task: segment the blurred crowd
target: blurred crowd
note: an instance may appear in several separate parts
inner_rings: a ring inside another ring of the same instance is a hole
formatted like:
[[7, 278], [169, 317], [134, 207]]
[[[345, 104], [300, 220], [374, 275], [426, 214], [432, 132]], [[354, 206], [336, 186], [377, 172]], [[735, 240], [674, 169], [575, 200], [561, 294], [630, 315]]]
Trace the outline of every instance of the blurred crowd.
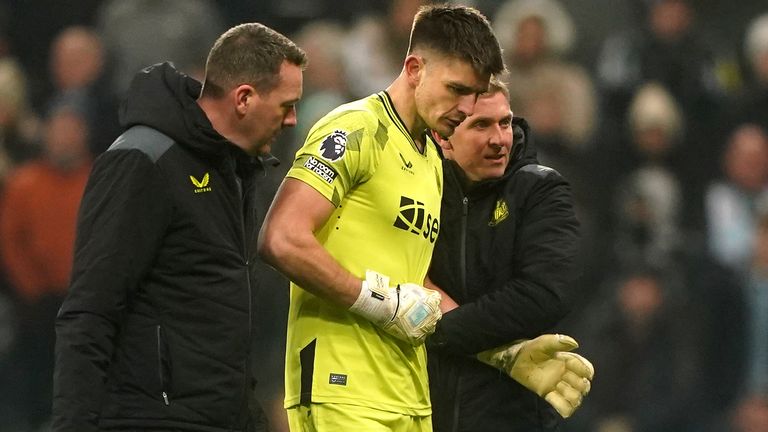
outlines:
[[[563, 173], [573, 186], [583, 233], [583, 275], [572, 287], [581, 294], [572, 314], [556, 330], [573, 335], [581, 344], [580, 353], [593, 360], [597, 371], [592, 391], [582, 409], [564, 424], [563, 430], [609, 432], [768, 431], [768, 4], [760, 0], [467, 0], [490, 18], [505, 52], [513, 111], [531, 124], [541, 161]], [[421, 0], [329, 0], [6, 0], [0, 4], [0, 431], [44, 431], [49, 417], [55, 316], [70, 279], [76, 213], [91, 163], [119, 134], [119, 103], [134, 73], [146, 66], [169, 59], [183, 72], [200, 79], [208, 47], [224, 29], [241, 22], [260, 21], [293, 38], [309, 55], [298, 127], [284, 134], [272, 150], [282, 162], [270, 186], [276, 189], [311, 124], [336, 105], [381, 90], [399, 73], [413, 15]], [[288, 290], [286, 281], [277, 278], [261, 287], [257, 368], [262, 383], [261, 398], [278, 413], [281, 402], [282, 353]]]

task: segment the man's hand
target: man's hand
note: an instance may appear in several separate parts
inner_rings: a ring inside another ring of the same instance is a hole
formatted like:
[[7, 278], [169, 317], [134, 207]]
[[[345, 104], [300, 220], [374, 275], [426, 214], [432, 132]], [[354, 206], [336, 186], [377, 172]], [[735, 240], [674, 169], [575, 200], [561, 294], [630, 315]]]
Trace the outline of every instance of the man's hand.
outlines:
[[440, 294], [435, 291], [424, 288], [419, 285], [410, 283], [400, 284], [395, 287], [389, 287], [389, 278], [376, 272], [368, 270], [357, 301], [350, 307], [350, 311], [354, 312], [369, 320], [388, 333], [415, 346], [423, 343], [425, 338], [434, 332], [437, 321], [441, 318], [440, 305]]
[[568, 335], [546, 334], [531, 340], [524, 340], [477, 354], [478, 360], [504, 371], [509, 376], [550, 403], [563, 418], [568, 418], [578, 409], [584, 396], [588, 394], [594, 374], [594, 367], [587, 359], [570, 351], [578, 347], [578, 343]]

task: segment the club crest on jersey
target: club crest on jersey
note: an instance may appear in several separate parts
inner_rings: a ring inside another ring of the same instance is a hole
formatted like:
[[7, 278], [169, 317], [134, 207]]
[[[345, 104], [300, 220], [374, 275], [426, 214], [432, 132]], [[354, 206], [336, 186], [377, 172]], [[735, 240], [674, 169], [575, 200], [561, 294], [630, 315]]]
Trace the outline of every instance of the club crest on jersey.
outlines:
[[328, 161], [334, 162], [342, 158], [345, 154], [347, 141], [347, 132], [342, 130], [336, 130], [326, 137], [322, 142], [320, 146], [321, 156]]

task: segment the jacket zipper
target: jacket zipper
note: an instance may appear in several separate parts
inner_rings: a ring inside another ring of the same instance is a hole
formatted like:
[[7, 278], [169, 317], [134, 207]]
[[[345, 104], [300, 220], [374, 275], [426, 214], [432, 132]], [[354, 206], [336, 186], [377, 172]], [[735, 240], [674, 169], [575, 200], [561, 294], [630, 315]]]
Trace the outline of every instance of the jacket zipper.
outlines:
[[456, 389], [454, 403], [454, 409], [452, 425], [451, 430], [453, 432], [457, 432], [459, 428], [460, 410], [461, 391], [462, 383], [462, 377], [459, 369], [459, 375], [457, 379]]
[[467, 253], [466, 249], [467, 231], [468, 207], [469, 199], [466, 195], [462, 200], [462, 215], [461, 226], [460, 249], [460, 267], [461, 285], [462, 293], [465, 300], [468, 296], [467, 287], [466, 288], [467, 280], [466, 272], [467, 262]]
[[156, 329], [157, 348], [158, 360], [158, 368], [161, 387], [161, 395], [164, 402], [166, 406], [169, 406], [169, 399], [168, 395], [166, 391], [166, 385], [165, 376], [163, 372], [163, 368], [162, 355], [163, 351], [162, 344], [162, 339], [161, 326], [157, 324]]
[[[460, 266], [461, 288], [465, 300], [468, 296], [466, 285], [467, 282], [466, 277], [467, 258], [466, 249], [467, 227], [468, 211], [469, 198], [465, 195], [462, 200], [462, 215], [461, 224], [460, 247]], [[460, 414], [460, 405], [462, 381], [461, 370], [459, 368], [455, 394], [452, 427], [452, 432], [458, 431]]]
[[246, 189], [244, 183], [237, 174], [235, 176], [239, 191], [240, 199], [241, 236], [243, 247], [243, 260], [245, 265], [246, 281], [248, 292], [248, 342], [249, 346], [246, 349], [245, 362], [244, 367], [245, 375], [243, 385], [243, 396], [246, 402], [248, 401], [250, 374], [250, 345], [252, 338], [252, 289], [250, 281], [250, 261], [248, 253], [246, 214], [248, 208], [247, 203]]

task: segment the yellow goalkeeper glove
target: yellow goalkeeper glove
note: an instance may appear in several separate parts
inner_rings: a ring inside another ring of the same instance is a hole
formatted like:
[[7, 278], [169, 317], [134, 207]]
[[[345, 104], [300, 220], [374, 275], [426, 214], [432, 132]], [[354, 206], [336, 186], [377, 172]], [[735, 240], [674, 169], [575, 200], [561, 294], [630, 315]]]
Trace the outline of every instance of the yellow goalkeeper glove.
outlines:
[[512, 378], [547, 401], [564, 418], [570, 417], [580, 406], [584, 396], [588, 394], [594, 374], [594, 366], [585, 358], [570, 351], [578, 347], [578, 343], [570, 336], [553, 334], [545, 334], [534, 339], [520, 341], [477, 354], [479, 360], [503, 371]]
[[351, 311], [367, 319], [388, 333], [415, 346], [423, 343], [426, 337], [434, 332], [437, 321], [441, 318], [440, 304], [441, 296], [437, 291], [427, 289], [417, 284], [409, 283], [400, 284], [394, 287], [389, 287], [389, 277], [368, 269], [357, 300], [350, 308]]

